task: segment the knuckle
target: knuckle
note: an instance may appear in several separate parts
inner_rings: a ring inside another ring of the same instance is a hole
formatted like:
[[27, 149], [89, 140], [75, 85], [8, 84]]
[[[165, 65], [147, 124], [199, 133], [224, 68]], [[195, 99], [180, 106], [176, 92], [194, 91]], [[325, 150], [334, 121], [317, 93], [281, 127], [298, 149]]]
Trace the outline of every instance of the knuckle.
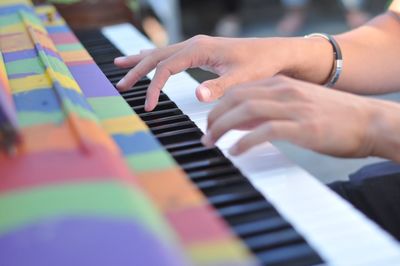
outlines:
[[249, 141], [247, 137], [243, 137], [245, 138], [240, 139], [235, 145], [238, 151], [241, 152], [245, 151], [247, 146], [249, 145], [247, 144]]
[[141, 78], [141, 74], [140, 70], [134, 69], [134, 68], [130, 70], [126, 76], [128, 78], [132, 80], [136, 80]]
[[259, 115], [258, 114], [259, 112], [257, 102], [255, 101], [247, 101], [243, 104], [244, 112], [245, 112], [253, 116]]
[[158, 62], [156, 67], [157, 69], [157, 70], [161, 71], [165, 71], [167, 67], [167, 65], [165, 61], [162, 61]]
[[279, 75], [276, 75], [273, 77], [274, 81], [275, 81], [279, 83], [288, 83], [290, 82], [290, 78], [289, 78], [286, 76], [281, 74], [277, 74]]
[[303, 123], [303, 127], [312, 135], [314, 140], [319, 140], [321, 136], [322, 132], [322, 128], [320, 124], [317, 119], [311, 119], [304, 122]]
[[299, 114], [304, 118], [311, 117], [315, 117], [318, 113], [318, 111], [316, 107], [310, 104], [304, 104], [296, 108]]
[[244, 96], [244, 91], [238, 88], [234, 88], [230, 90], [228, 96], [231, 101], [235, 103], [238, 103], [242, 101]]
[[276, 125], [275, 127], [274, 125], [270, 123], [267, 123], [262, 126], [262, 130], [263, 134], [264, 134], [269, 137], [276, 137], [278, 132], [277, 131]]
[[167, 61], [160, 61], [157, 65], [156, 67], [157, 71], [158, 74], [161, 75], [168, 75], [172, 74], [169, 72], [171, 72], [169, 68], [169, 65]]
[[284, 84], [286, 85], [282, 86], [279, 88], [280, 92], [281, 93], [285, 96], [290, 99], [303, 99], [304, 97], [304, 92], [300, 89], [290, 84]]
[[202, 47], [208, 44], [208, 43], [211, 38], [210, 36], [204, 35], [197, 35], [193, 37], [192, 37], [190, 41], [192, 45], [198, 47]]

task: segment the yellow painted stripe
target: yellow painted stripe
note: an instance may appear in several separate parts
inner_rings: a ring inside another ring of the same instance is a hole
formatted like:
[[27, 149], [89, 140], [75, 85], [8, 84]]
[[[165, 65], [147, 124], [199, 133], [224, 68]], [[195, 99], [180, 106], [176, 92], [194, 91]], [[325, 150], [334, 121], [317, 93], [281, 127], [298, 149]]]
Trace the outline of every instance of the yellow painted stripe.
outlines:
[[25, 27], [25, 25], [21, 23], [17, 23], [15, 24], [3, 26], [1, 28], [1, 33], [4, 34], [21, 33], [22, 33], [26, 32]]
[[51, 87], [52, 85], [47, 75], [45, 74], [40, 74], [38, 75], [34, 75], [22, 78], [14, 79], [10, 79], [10, 85], [13, 93], [25, 92], [28, 91], [36, 89], [47, 88]]
[[[13, 93], [25, 92], [37, 89], [47, 88], [52, 87], [52, 83], [49, 78], [48, 74], [38, 74], [16, 79], [10, 79], [10, 84]], [[82, 93], [78, 85], [74, 80], [59, 73], [52, 71], [53, 75], [55, 76], [56, 80], [60, 82], [61, 86], [77, 91], [78, 93]]]
[[61, 51], [60, 54], [62, 58], [63, 58], [65, 62], [70, 62], [81, 61], [92, 60], [91, 56], [84, 50], [80, 50], [82, 51]]
[[195, 262], [199, 265], [205, 265], [211, 263], [225, 263], [229, 266], [229, 262], [239, 262], [248, 261], [251, 266], [251, 257], [246, 249], [240, 242], [235, 239], [222, 240], [222, 241], [198, 244], [188, 247], [188, 251]]
[[1, 0], [0, 5], [1, 6], [11, 5], [20, 4], [25, 4], [29, 6], [32, 6], [32, 2], [29, 0]]
[[52, 70], [50, 70], [55, 77], [57, 81], [59, 81], [62, 86], [66, 88], [72, 89], [78, 92], [78, 93], [82, 93], [80, 88], [76, 81], [73, 79], [60, 73], [56, 72], [55, 72]]
[[130, 115], [132, 116], [127, 116], [116, 118], [105, 120], [101, 122], [105, 130], [110, 134], [131, 134], [138, 131], [148, 131], [147, 127], [140, 118], [139, 116], [135, 115]]

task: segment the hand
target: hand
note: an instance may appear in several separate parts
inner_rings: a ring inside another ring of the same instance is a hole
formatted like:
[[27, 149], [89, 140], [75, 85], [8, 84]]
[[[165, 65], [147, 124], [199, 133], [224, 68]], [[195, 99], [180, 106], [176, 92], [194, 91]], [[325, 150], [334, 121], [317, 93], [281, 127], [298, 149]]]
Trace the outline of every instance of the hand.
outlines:
[[[203, 143], [208, 146], [214, 145], [217, 140], [231, 129], [250, 129], [251, 131], [236, 143], [229, 151], [234, 155], [238, 155], [263, 142], [275, 140], [284, 140], [324, 154], [343, 157], [362, 157], [373, 155], [395, 158], [393, 154], [399, 158], [398, 152], [400, 141], [381, 141], [391, 127], [393, 132], [387, 135], [397, 139], [400, 132], [398, 126], [392, 127], [390, 126], [400, 124], [397, 117], [394, 123], [387, 114], [399, 113], [399, 105], [382, 101], [353, 95], [285, 77], [280, 76], [253, 83], [247, 84], [230, 89], [220, 102], [209, 114], [207, 134], [203, 138]], [[387, 153], [391, 147], [394, 154]]]
[[[190, 68], [198, 67], [219, 74], [219, 78], [202, 83], [196, 90], [196, 95], [200, 101], [214, 101], [223, 95], [226, 89], [238, 84], [272, 76], [278, 73], [290, 72], [290, 65], [295, 62], [294, 49], [302, 49], [302, 43], [322, 42], [322, 46], [328, 47], [328, 54], [331, 53], [329, 45], [325, 40], [306, 40], [302, 38], [284, 39], [277, 38], [257, 39], [234, 39], [203, 36], [197, 36], [186, 41], [163, 48], [143, 51], [139, 54], [115, 59], [115, 64], [123, 69], [133, 67], [125, 77], [116, 85], [119, 90], [126, 90], [156, 67], [156, 73], [148, 89], [145, 110], [150, 111], [154, 109], [158, 101], [160, 91], [170, 76]], [[331, 62], [327, 60], [326, 73], [322, 78], [321, 82], [325, 79], [331, 68]], [[324, 69], [323, 65], [320, 60], [318, 69]], [[304, 50], [296, 54], [303, 54]]]

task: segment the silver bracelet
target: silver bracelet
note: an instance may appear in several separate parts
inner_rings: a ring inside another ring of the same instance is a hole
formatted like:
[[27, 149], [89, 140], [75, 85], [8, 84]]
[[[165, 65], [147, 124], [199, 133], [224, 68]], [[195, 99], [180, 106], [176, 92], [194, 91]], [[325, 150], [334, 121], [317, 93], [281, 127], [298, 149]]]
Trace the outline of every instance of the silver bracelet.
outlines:
[[327, 82], [323, 85], [329, 87], [333, 87], [337, 82], [338, 81], [343, 69], [343, 59], [341, 50], [339, 45], [336, 41], [331, 35], [323, 33], [314, 33], [312, 34], [306, 35], [305, 38], [318, 37], [323, 38], [329, 41], [333, 48], [334, 58], [334, 65], [333, 67], [330, 75]]

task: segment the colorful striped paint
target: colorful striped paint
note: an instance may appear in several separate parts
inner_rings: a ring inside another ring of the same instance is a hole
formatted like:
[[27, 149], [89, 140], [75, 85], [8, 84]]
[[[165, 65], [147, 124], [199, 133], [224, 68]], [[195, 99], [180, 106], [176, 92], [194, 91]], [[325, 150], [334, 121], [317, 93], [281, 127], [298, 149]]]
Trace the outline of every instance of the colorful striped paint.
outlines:
[[[3, 255], [1, 247], [7, 246], [7, 261], [16, 261], [15, 265], [21, 265], [23, 260], [11, 257], [13, 253], [23, 251], [12, 242], [25, 234], [33, 242], [32, 251], [39, 247], [39, 243], [31, 233], [34, 228], [38, 231], [56, 227], [55, 234], [61, 237], [53, 239], [52, 247], [60, 247], [59, 260], [67, 258], [71, 252], [81, 255], [81, 260], [77, 259], [73, 265], [88, 265], [87, 255], [65, 240], [65, 232], [80, 232], [84, 235], [107, 242], [109, 238], [102, 238], [101, 232], [88, 230], [90, 226], [119, 231], [121, 221], [136, 229], [128, 235], [141, 243], [120, 238], [107, 258], [96, 265], [124, 260], [132, 265], [160, 265], [151, 259], [144, 260], [142, 254], [119, 256], [119, 250], [143, 243], [143, 254], [153, 249], [152, 257], [162, 256], [164, 265], [194, 264], [199, 265], [256, 265], [254, 258], [209, 204], [206, 199], [158, 142], [147, 127], [132, 110], [106, 78], [53, 7], [45, 5], [32, 10], [29, 0], [8, 1], [0, 4], [0, 38], [9, 44], [0, 45], [1, 51], [7, 55], [4, 61], [13, 94], [24, 143], [18, 146], [18, 155], [14, 158], [0, 155], [0, 167], [7, 177], [0, 181], [0, 213], [14, 213], [0, 223], [0, 259]], [[42, 261], [45, 253], [28, 254], [31, 261]], [[105, 249], [97, 243], [89, 242], [87, 253], [94, 254], [89, 245], [97, 246], [100, 253]], [[55, 20], [47, 21], [49, 12]], [[146, 239], [137, 232], [144, 230]], [[37, 18], [43, 19], [39, 24]]]

